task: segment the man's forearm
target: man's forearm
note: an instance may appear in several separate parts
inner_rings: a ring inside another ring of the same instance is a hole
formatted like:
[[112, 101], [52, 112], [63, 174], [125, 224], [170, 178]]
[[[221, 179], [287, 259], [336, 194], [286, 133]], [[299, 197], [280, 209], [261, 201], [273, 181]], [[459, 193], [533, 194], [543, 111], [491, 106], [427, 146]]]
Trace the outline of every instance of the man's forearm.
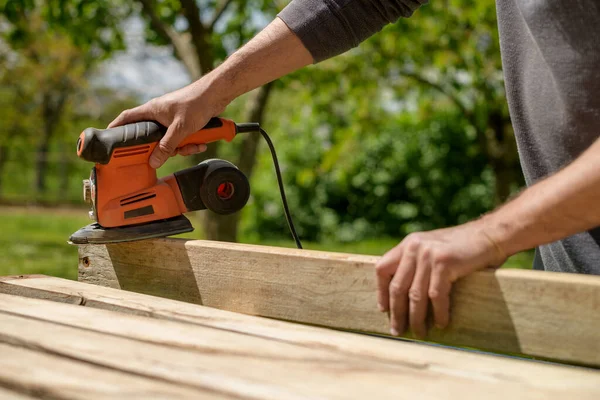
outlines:
[[312, 56], [299, 39], [287, 26], [281, 19], [277, 18], [262, 31], [244, 46], [233, 54], [220, 66], [196, 83], [202, 85], [208, 84], [217, 97], [216, 101], [224, 107], [237, 97], [252, 90], [297, 70], [313, 62]]
[[561, 239], [568, 236], [600, 226], [600, 140], [598, 140], [571, 164], [564, 169], [527, 189], [516, 198], [483, 218], [484, 232], [493, 239], [500, 248], [508, 255]]

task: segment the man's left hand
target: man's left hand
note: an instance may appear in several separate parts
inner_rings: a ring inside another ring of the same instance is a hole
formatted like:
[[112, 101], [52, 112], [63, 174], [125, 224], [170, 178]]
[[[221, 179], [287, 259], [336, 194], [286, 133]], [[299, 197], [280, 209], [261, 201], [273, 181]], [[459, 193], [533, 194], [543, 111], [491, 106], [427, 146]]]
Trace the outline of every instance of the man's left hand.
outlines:
[[502, 250], [485, 231], [485, 221], [481, 219], [460, 226], [437, 230], [410, 234], [400, 243], [381, 258], [376, 267], [378, 286], [378, 304], [381, 312], [390, 312], [391, 335], [402, 335], [408, 326], [416, 337], [423, 338], [427, 334], [426, 321], [429, 300], [432, 304], [434, 321], [437, 328], [445, 328], [449, 322], [451, 285], [459, 278], [480, 269], [500, 266], [507, 258]]

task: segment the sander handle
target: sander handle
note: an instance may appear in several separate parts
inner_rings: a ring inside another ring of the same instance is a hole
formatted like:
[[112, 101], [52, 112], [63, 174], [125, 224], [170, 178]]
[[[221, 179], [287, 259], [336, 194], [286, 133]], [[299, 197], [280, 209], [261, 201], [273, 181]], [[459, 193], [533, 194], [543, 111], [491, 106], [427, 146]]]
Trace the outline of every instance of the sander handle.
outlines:
[[[138, 146], [158, 142], [166, 135], [167, 128], [154, 121], [144, 121], [107, 129], [88, 128], [80, 134], [77, 144], [77, 155], [84, 160], [100, 164], [108, 164], [115, 149]], [[190, 135], [179, 144], [178, 148], [190, 144], [206, 144], [220, 140], [232, 141], [238, 131], [234, 121], [214, 117], [200, 130]]]

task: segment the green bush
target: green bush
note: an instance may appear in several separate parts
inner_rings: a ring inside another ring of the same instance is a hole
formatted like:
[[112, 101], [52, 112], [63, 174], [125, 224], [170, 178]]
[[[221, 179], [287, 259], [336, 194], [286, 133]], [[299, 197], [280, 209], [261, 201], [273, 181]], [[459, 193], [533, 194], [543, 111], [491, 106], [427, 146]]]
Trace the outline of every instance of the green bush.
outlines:
[[[493, 207], [493, 176], [466, 125], [459, 115], [440, 112], [423, 121], [403, 114], [379, 127], [378, 133], [347, 134], [345, 138], [336, 140], [331, 127], [324, 125], [319, 128], [305, 127], [305, 133], [288, 131], [285, 138], [279, 138], [278, 147], [285, 166], [284, 173], [289, 201], [299, 233], [305, 240], [349, 242], [384, 236], [401, 237], [415, 230], [427, 230], [461, 223], [478, 216]], [[271, 238], [288, 234], [278, 193], [272, 179], [262, 176], [253, 180], [253, 205], [249, 217], [249, 224], [260, 237]]]

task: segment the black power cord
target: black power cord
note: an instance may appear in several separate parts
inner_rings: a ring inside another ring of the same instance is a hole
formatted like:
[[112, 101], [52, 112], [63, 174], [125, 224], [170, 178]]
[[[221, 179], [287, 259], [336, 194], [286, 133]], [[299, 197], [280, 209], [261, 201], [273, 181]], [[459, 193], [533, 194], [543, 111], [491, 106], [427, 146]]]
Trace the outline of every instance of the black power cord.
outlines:
[[260, 128], [260, 132], [263, 137], [267, 143], [272, 156], [274, 166], [281, 197], [283, 205], [285, 215], [290, 231], [298, 249], [303, 249], [298, 235], [295, 229], [289, 209], [286, 197], [282, 178], [280, 170], [279, 164], [276, 153], [275, 148], [270, 138], [264, 129]]
[[241, 123], [236, 125], [236, 132], [241, 133], [260, 132], [262, 136], [267, 143], [272, 157], [280, 193], [285, 215], [290, 231], [298, 249], [302, 249], [303, 248], [294, 226], [288, 205], [283, 183], [276, 151], [271, 139], [264, 129], [261, 128], [258, 123]]

